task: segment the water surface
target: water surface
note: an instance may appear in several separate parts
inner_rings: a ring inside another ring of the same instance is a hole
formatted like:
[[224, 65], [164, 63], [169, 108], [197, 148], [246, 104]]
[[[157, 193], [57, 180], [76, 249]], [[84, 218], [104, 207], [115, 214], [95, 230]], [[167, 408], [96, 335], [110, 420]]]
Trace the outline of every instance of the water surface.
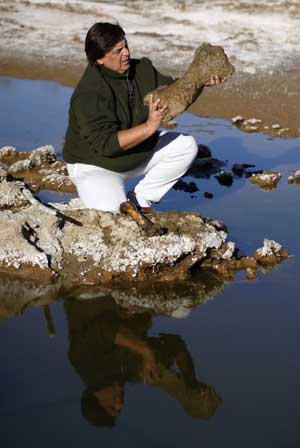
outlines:
[[[286, 247], [293, 256], [269, 273], [261, 274], [255, 282], [248, 282], [243, 273], [237, 275], [234, 282], [219, 283], [208, 300], [190, 310], [161, 315], [146, 309], [132, 316], [109, 296], [86, 294], [77, 290], [67, 295], [61, 290], [55, 293], [52, 304], [50, 291], [41, 289], [39, 299], [45, 305], [26, 308], [22, 283], [17, 292], [2, 282], [0, 288], [2, 298], [0, 308], [0, 378], [2, 389], [0, 404], [0, 440], [3, 447], [80, 446], [135, 447], [197, 446], [220, 447], [299, 447], [300, 387], [299, 327], [300, 243], [299, 186], [286, 184], [291, 170], [300, 168], [299, 139], [282, 139], [270, 140], [263, 134], [244, 134], [226, 121], [203, 119], [185, 113], [179, 120], [179, 130], [193, 134], [199, 143], [209, 145], [215, 157], [225, 162], [225, 169], [230, 169], [233, 163], [254, 163], [258, 169], [272, 168], [282, 172], [283, 177], [275, 191], [264, 192], [244, 178], [235, 178], [232, 187], [221, 186], [212, 174], [209, 178], [184, 177], [185, 182], [195, 181], [200, 190], [193, 194], [172, 190], [157, 207], [161, 210], [177, 209], [198, 211], [203, 215], [225, 220], [229, 228], [229, 240], [235, 241], [243, 252], [249, 255], [262, 244], [263, 238], [275, 239]], [[66, 125], [68, 104], [71, 90], [54, 83], [0, 78], [1, 125], [0, 146], [11, 145], [20, 150], [30, 150], [45, 144], [53, 144], [60, 153]], [[99, 382], [97, 386], [118, 381], [124, 385], [124, 404], [112, 427], [97, 427], [88, 422], [92, 415], [81, 404], [87, 384]], [[143, 383], [140, 357], [131, 350], [120, 348], [113, 341], [120, 328], [124, 328], [136, 339], [147, 343], [153, 350], [170, 379], [167, 385]], [[189, 287], [188, 282], [178, 293], [184, 303]], [[197, 399], [197, 382], [205, 393], [202, 398]], [[204, 191], [214, 193], [213, 199], [203, 198]], [[176, 384], [171, 392], [167, 391], [172, 377]], [[43, 199], [54, 196], [43, 191]], [[11, 306], [13, 299], [19, 306]]]

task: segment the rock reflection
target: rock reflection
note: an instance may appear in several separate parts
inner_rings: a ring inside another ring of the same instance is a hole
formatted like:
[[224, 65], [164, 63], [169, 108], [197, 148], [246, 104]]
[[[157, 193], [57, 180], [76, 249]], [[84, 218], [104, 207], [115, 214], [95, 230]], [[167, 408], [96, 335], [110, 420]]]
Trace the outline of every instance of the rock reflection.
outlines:
[[152, 313], [146, 312], [135, 314], [121, 307], [110, 297], [95, 300], [88, 298], [87, 293], [79, 295], [84, 300], [72, 299], [65, 300], [65, 311], [68, 325], [69, 343], [69, 358], [72, 365], [82, 380], [85, 389], [82, 395], [81, 403], [82, 415], [90, 424], [98, 426], [112, 426], [116, 424], [117, 418], [122, 411], [125, 401], [125, 386], [129, 383], [147, 384], [158, 388], [165, 392], [178, 401], [186, 413], [193, 418], [206, 419], [212, 416], [222, 401], [213, 387], [201, 382], [197, 377], [192, 358], [184, 341], [179, 335], [162, 333], [156, 336], [149, 336], [148, 333], [152, 325]]
[[[72, 286], [57, 282], [49, 285], [45, 285], [25, 279], [21, 280], [7, 274], [0, 274], [0, 321], [22, 315], [28, 308], [48, 305], [63, 298], [76, 297], [80, 299], [99, 298], [110, 295], [117, 304], [133, 313], [143, 313], [147, 311], [157, 314], [166, 314], [175, 317], [184, 317], [189, 314], [190, 309], [214, 298], [223, 291], [224, 281], [207, 269], [203, 269], [202, 273], [198, 271], [197, 277], [188, 281], [169, 284], [157, 284], [145, 283], [137, 285], [123, 283], [116, 286]], [[48, 327], [51, 326], [48, 308], [43, 308]], [[54, 333], [56, 329], [50, 328], [48, 333]]]

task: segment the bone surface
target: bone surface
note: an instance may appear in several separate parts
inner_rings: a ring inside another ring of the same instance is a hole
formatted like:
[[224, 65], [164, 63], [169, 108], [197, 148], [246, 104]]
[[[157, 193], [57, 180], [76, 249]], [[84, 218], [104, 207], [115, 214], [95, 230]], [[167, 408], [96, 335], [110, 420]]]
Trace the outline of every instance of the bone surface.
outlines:
[[153, 100], [160, 99], [159, 108], [167, 106], [167, 111], [162, 122], [165, 127], [172, 127], [173, 123], [171, 121], [173, 118], [182, 113], [197, 99], [205, 85], [210, 81], [212, 75], [219, 75], [220, 79], [229, 78], [233, 73], [234, 69], [232, 65], [229, 61], [222, 47], [218, 46], [214, 46], [204, 42], [195, 52], [194, 59], [183, 76], [170, 85], [165, 87], [161, 87], [147, 94], [144, 99], [145, 104], [149, 104], [150, 96], [153, 95]]

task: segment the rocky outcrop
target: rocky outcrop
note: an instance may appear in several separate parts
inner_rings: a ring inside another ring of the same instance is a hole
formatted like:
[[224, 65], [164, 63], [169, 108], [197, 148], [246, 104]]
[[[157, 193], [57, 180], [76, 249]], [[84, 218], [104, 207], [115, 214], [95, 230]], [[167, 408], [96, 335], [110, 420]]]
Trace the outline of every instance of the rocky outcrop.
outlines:
[[182, 77], [177, 80], [172, 84], [168, 86], [161, 87], [147, 94], [144, 99], [145, 104], [149, 104], [150, 94], [155, 101], [158, 97], [160, 101], [159, 107], [167, 106], [167, 110], [164, 116], [162, 125], [166, 127], [171, 127], [175, 125], [172, 119], [186, 110], [198, 97], [206, 84], [210, 81], [211, 75], [218, 74], [221, 79], [230, 77], [233, 73], [234, 69], [232, 65], [229, 61], [222, 47], [211, 45], [207, 43], [203, 43], [196, 51], [192, 62]]
[[[225, 224], [217, 220], [208, 220], [196, 213], [172, 212], [155, 214], [150, 217], [156, 227], [165, 230], [159, 234], [150, 236], [134, 221], [128, 216], [84, 208], [79, 199], [73, 199], [68, 203], [44, 204], [34, 195], [34, 191], [45, 187], [44, 170], [51, 171], [56, 181], [51, 185], [54, 190], [60, 189], [69, 191], [69, 185], [73, 185], [67, 175], [63, 162], [57, 160], [54, 149], [47, 146], [28, 153], [19, 153], [12, 147], [0, 148], [0, 161], [8, 166], [0, 168], [0, 271], [22, 279], [30, 279], [45, 283], [62, 281], [70, 285], [116, 285], [126, 282], [132, 284], [144, 283], [177, 282], [190, 277], [191, 270], [197, 266], [211, 270], [222, 279], [232, 278], [236, 270], [247, 270], [248, 278], [255, 278], [258, 265], [265, 266], [269, 259], [272, 266], [288, 256], [281, 247], [280, 252], [275, 242], [268, 243], [268, 249], [273, 248], [273, 256], [259, 259], [256, 257], [239, 257], [233, 242], [226, 243], [227, 229]], [[64, 178], [57, 180], [56, 173]]]
[[74, 200], [69, 204], [41, 204], [21, 181], [13, 181], [3, 180], [0, 184], [0, 236], [1, 240], [0, 255], [0, 266], [2, 271], [13, 272], [19, 276], [32, 276], [40, 279], [51, 280], [59, 276], [73, 283], [83, 283], [94, 284], [125, 280], [131, 281], [153, 279], [157, 281], [175, 280], [186, 278], [191, 267], [206, 258], [208, 250], [213, 248], [218, 249], [224, 244], [227, 234], [204, 220], [197, 213], [181, 213], [173, 212], [158, 214], [153, 218], [154, 224], [167, 229], [167, 233], [161, 236], [147, 237], [139, 226], [127, 216], [83, 208], [78, 200]]
[[16, 148], [8, 146], [0, 148], [0, 162], [7, 166], [7, 175], [9, 175], [16, 179], [22, 179], [32, 191], [36, 191], [40, 189], [44, 189], [72, 193], [76, 193], [76, 188], [69, 178], [68, 175], [65, 163], [61, 161], [57, 160], [56, 152], [54, 147], [50, 145], [46, 145], [30, 152], [20, 152], [16, 150]]

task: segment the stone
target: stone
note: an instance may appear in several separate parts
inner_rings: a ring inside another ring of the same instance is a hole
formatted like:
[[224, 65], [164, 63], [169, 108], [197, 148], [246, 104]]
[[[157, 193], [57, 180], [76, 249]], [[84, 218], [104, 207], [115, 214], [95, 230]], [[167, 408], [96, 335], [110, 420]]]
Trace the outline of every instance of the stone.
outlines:
[[179, 190], [184, 191], [189, 193], [193, 193], [199, 191], [199, 189], [196, 184], [195, 182], [191, 182], [187, 183], [181, 179], [177, 181], [172, 188], [176, 190]]
[[233, 74], [234, 70], [233, 66], [229, 61], [222, 47], [218, 46], [214, 46], [204, 42], [195, 52], [193, 60], [184, 75], [169, 86], [163, 86], [147, 94], [144, 99], [144, 103], [148, 106], [151, 95], [153, 100], [160, 99], [159, 107], [167, 106], [167, 111], [163, 119], [162, 125], [166, 127], [174, 127], [173, 118], [182, 113], [197, 99], [205, 86], [210, 80], [212, 74], [218, 74], [222, 79], [226, 77], [228, 78]]
[[240, 123], [244, 122], [244, 118], [243, 117], [238, 115], [238, 116], [233, 117], [232, 119], [232, 123], [235, 124], [242, 124]]
[[197, 158], [203, 159], [204, 158], [210, 158], [212, 155], [210, 148], [207, 146], [202, 144], [198, 144], [198, 151]]
[[257, 275], [257, 270], [252, 268], [248, 267], [246, 271], [247, 279], [250, 280], [255, 280], [257, 278], [258, 274]]
[[260, 173], [252, 174], [249, 178], [251, 182], [256, 184], [258, 185], [264, 190], [268, 191], [273, 189], [277, 187], [277, 185], [280, 180], [282, 176], [281, 173], [279, 173], [273, 170], [267, 170]]
[[247, 173], [247, 169], [255, 167], [255, 165], [253, 164], [246, 164], [248, 163], [238, 164], [237, 163], [232, 166], [232, 171], [236, 176], [241, 177], [242, 177], [242, 175]]
[[232, 185], [233, 181], [233, 176], [230, 172], [222, 171], [217, 175], [215, 177], [218, 181], [220, 185], [226, 186], [229, 187]]
[[243, 266], [243, 268], [249, 269], [247, 268], [256, 269], [257, 267], [257, 261], [252, 257], [244, 257], [239, 261], [241, 261], [241, 265]]
[[297, 170], [294, 174], [294, 178], [296, 183], [300, 183], [300, 170]]
[[264, 239], [263, 245], [261, 248], [257, 249], [253, 256], [259, 265], [267, 267], [272, 267], [278, 264], [283, 260], [289, 257], [288, 251], [282, 247], [279, 243], [273, 240]]
[[251, 118], [246, 120], [245, 120], [243, 124], [246, 125], [257, 125], [262, 123], [262, 120], [260, 119], [255, 118]]

